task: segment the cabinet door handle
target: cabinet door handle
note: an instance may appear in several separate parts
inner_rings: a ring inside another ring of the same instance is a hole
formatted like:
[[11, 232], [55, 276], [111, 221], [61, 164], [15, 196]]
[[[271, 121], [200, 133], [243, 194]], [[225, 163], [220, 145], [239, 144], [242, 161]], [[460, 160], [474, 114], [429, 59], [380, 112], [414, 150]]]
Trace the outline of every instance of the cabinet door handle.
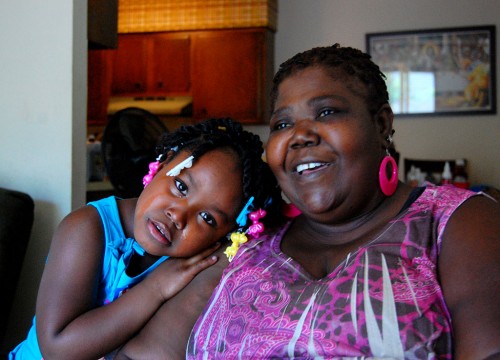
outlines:
[[159, 88], [163, 88], [163, 84], [164, 85], [162, 81], [160, 81], [157, 83], [157, 87]]
[[138, 82], [134, 84], [135, 89], [141, 89], [141, 83], [138, 83]]

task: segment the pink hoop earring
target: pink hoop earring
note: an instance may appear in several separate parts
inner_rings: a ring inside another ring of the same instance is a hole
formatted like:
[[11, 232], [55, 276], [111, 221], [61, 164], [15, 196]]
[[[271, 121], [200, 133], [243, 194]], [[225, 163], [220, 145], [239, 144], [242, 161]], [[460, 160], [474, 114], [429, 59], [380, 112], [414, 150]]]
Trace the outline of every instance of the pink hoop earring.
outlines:
[[[382, 161], [380, 165], [379, 172], [379, 182], [382, 192], [387, 196], [393, 195], [396, 190], [398, 182], [398, 168], [396, 162], [393, 157], [387, 154]], [[390, 162], [392, 169], [391, 176], [388, 180], [387, 173], [387, 166]]]
[[284, 216], [290, 218], [294, 218], [300, 215], [301, 213], [301, 211], [292, 203], [288, 203], [283, 205], [283, 210], [282, 212]]

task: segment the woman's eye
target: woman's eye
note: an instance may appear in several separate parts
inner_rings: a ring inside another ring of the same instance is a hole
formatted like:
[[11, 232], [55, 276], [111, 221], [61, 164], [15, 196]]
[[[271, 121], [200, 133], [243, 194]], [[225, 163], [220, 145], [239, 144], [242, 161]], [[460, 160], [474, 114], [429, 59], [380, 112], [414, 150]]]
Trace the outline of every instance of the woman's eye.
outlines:
[[206, 212], [201, 212], [200, 215], [207, 224], [213, 227], [215, 227], [217, 224], [216, 220], [214, 218], [210, 213]]
[[186, 196], [188, 191], [188, 188], [185, 183], [184, 183], [180, 180], [179, 179], [175, 179], [175, 185], [178, 191], [184, 196]]
[[318, 117], [323, 117], [334, 114], [338, 111], [333, 110], [335, 109], [327, 108], [329, 109], [324, 109], [319, 112]]
[[272, 126], [272, 131], [275, 131], [283, 129], [289, 126], [290, 126], [290, 124], [286, 122], [278, 122]]

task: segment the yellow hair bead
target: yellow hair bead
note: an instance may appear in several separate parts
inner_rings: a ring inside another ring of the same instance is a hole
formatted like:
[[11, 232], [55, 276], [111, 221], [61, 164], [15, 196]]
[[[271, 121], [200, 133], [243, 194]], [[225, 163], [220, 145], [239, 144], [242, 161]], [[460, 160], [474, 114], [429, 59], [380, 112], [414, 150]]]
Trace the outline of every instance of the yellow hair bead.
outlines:
[[243, 244], [243, 243], [247, 242], [247, 238], [245, 234], [243, 233], [239, 233], [235, 232], [231, 234], [231, 242], [232, 240], [233, 244], [237, 244], [239, 247], [239, 244]]
[[231, 262], [238, 250], [240, 245], [248, 241], [248, 240], [245, 234], [243, 233], [233, 232], [230, 237], [232, 244], [226, 248], [225, 252], [223, 253], [229, 258], [227, 259]]

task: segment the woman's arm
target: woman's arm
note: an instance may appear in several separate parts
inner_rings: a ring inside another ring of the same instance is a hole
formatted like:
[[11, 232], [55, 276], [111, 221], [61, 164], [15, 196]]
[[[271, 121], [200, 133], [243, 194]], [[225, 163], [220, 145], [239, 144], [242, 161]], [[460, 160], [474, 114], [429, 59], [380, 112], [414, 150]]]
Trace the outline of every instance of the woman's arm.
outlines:
[[105, 306], [95, 307], [98, 290], [104, 247], [102, 224], [95, 208], [88, 206], [80, 209], [67, 216], [61, 223], [54, 236], [40, 286], [37, 302], [37, 334], [41, 350], [44, 358], [55, 359], [96, 359], [114, 350], [140, 330], [163, 303], [177, 292], [199, 272], [216, 261], [212, 257], [206, 258], [214, 249], [210, 249], [200, 255], [187, 259], [172, 259], [167, 267], [164, 262], [144, 280], [129, 290], [116, 300]]
[[438, 268], [446, 302], [450, 310], [453, 323], [455, 347], [455, 359], [500, 359], [500, 205], [490, 199], [479, 195], [468, 200], [456, 210], [450, 219], [444, 234], [441, 254], [439, 260]]
[[185, 359], [187, 343], [191, 330], [219, 281], [228, 262], [226, 257], [223, 253], [225, 245], [216, 252], [220, 260], [214, 265], [201, 272], [182, 290], [168, 301], [164, 303], [158, 311], [137, 336], [130, 340], [120, 351], [115, 359], [119, 360], [136, 359]]

